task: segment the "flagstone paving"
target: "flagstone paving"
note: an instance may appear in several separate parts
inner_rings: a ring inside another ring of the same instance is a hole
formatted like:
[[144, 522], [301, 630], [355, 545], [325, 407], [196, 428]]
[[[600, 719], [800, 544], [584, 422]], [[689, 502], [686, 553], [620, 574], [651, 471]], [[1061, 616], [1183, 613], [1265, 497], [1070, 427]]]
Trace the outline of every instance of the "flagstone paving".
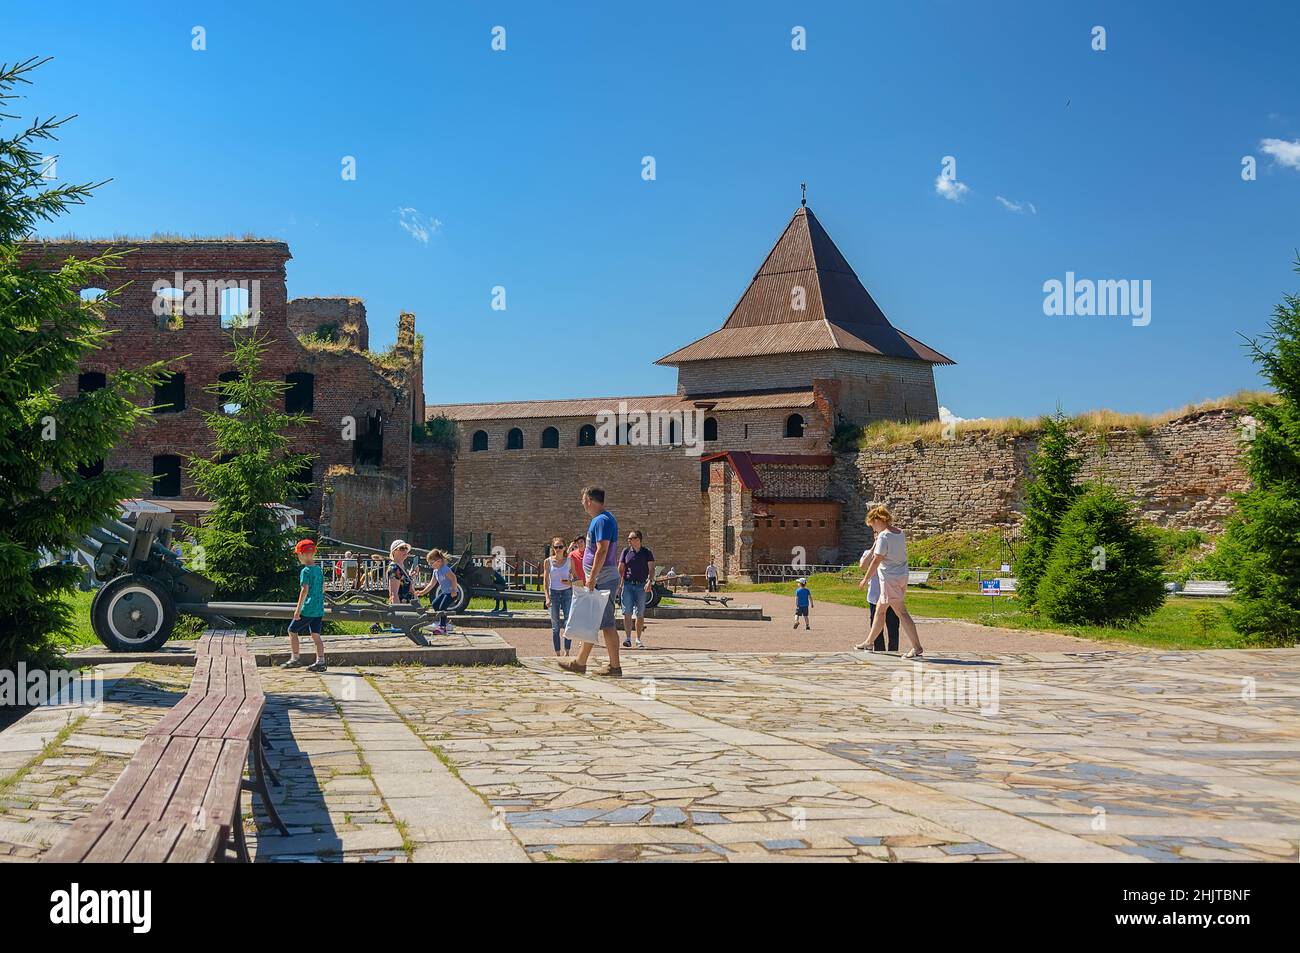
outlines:
[[[293, 836], [268, 830], [260, 805], [245, 796], [245, 824], [258, 861], [594, 860], [939, 862], [1042, 861], [1296, 861], [1300, 845], [1300, 653], [1286, 650], [1180, 653], [1084, 651], [930, 657], [920, 667], [897, 657], [856, 653], [635, 655], [618, 681], [568, 675], [538, 659], [521, 666], [456, 668], [388, 667], [309, 674], [264, 669], [272, 763], [285, 783], [272, 792]], [[113, 686], [108, 703], [12, 782], [0, 781], [0, 860], [34, 859], [111, 786], [145, 731], [183, 692], [188, 671], [141, 665]]]

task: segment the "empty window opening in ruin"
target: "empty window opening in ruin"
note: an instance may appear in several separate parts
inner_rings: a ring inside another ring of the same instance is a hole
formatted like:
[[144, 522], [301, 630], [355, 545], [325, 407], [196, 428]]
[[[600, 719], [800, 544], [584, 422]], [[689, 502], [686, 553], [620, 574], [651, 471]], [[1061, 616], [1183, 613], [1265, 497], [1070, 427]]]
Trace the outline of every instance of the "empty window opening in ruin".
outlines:
[[171, 454], [153, 456], [153, 494], [158, 497], [179, 497], [181, 492], [181, 457]]
[[303, 464], [291, 478], [289, 490], [292, 499], [299, 500], [306, 500], [311, 497], [314, 491], [314, 463], [309, 461]]
[[78, 375], [78, 391], [84, 393], [93, 392], [102, 389], [106, 386], [106, 376], [103, 372], [91, 371], [83, 372]]
[[353, 453], [354, 465], [382, 467], [383, 445], [383, 435], [382, 416], [377, 410], [358, 419], [356, 437], [353, 444]]
[[184, 293], [182, 289], [174, 287], [166, 287], [158, 290], [157, 295], [158, 303], [155, 308], [159, 328], [167, 330], [184, 330]]
[[716, 418], [709, 417], [704, 420], [704, 427], [703, 438], [706, 442], [711, 441], [716, 441], [718, 438], [718, 424]]
[[786, 421], [785, 426], [785, 432], [784, 436], [787, 438], [798, 438], [804, 436], [804, 419], [801, 415], [796, 413], [789, 416]]
[[181, 372], [164, 372], [154, 387], [153, 412], [157, 414], [177, 413], [185, 410], [185, 374]]
[[217, 391], [218, 407], [222, 413], [233, 416], [239, 412], [242, 405], [235, 399], [232, 388], [225, 386], [239, 381], [240, 377], [239, 373], [235, 371], [222, 372], [218, 377]]
[[314, 375], [306, 372], [291, 372], [285, 376], [285, 381], [289, 386], [285, 393], [285, 412], [290, 414], [297, 413], [310, 413], [314, 408]]
[[250, 328], [258, 324], [258, 316], [252, 313], [249, 292], [246, 288], [236, 287], [227, 287], [220, 290], [220, 325], [222, 329]]
[[79, 464], [78, 463], [77, 470], [78, 475], [84, 479], [91, 479], [98, 476], [104, 472], [104, 462], [102, 458], [100, 459]]

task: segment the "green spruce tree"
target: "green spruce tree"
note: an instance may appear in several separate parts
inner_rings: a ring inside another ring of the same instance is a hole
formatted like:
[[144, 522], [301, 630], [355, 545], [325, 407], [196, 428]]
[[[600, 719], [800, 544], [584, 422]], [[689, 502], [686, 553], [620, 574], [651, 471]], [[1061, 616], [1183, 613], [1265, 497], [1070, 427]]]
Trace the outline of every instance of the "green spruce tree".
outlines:
[[[19, 242], [72, 205], [82, 204], [96, 186], [91, 184], [50, 184], [47, 160], [35, 147], [57, 139], [56, 130], [68, 120], [37, 121], [11, 136], [0, 136], [0, 513], [0, 668], [11, 668], [19, 659], [42, 665], [53, 661], [53, 646], [72, 621], [69, 596], [81, 571], [57, 559], [80, 545], [81, 536], [104, 519], [120, 517], [119, 500], [140, 494], [149, 483], [139, 474], [102, 468], [102, 460], [148, 412], [130, 398], [155, 384], [161, 365], [114, 372], [101, 389], [62, 396], [58, 389], [77, 374], [79, 363], [105, 344], [104, 309], [111, 306], [112, 296], [83, 302], [81, 289], [106, 284], [106, 275], [123, 258], [119, 252], [90, 259], [43, 260], [34, 264], [20, 259]], [[4, 109], [17, 97], [14, 91], [43, 60], [30, 59], [13, 66], [0, 65], [0, 122], [15, 118]]]
[[1162, 606], [1165, 596], [1159, 555], [1153, 538], [1139, 528], [1128, 503], [1100, 483], [1084, 488], [1060, 521], [1055, 542], [1037, 588], [1037, 609], [1054, 622], [1073, 625], [1132, 625]]
[[1037, 588], [1051, 554], [1061, 520], [1079, 494], [1076, 478], [1081, 466], [1076, 440], [1068, 429], [1068, 420], [1058, 406], [1056, 413], [1041, 418], [1042, 433], [1036, 452], [1030, 462], [1030, 478], [1025, 489], [1025, 505], [1019, 551], [1014, 565], [1018, 596], [1027, 608], [1035, 608], [1037, 601]]
[[1234, 605], [1227, 610], [1232, 627], [1257, 645], [1292, 645], [1300, 640], [1300, 296], [1288, 293], [1276, 307], [1266, 336], [1249, 342], [1250, 353], [1278, 397], [1275, 403], [1254, 402], [1248, 409], [1255, 423], [1244, 435], [1248, 443], [1244, 461], [1251, 487], [1238, 497], [1238, 511], [1230, 521], [1220, 546], [1222, 564], [1228, 568], [1235, 592]]
[[301, 534], [283, 528], [278, 514], [269, 504], [281, 504], [306, 495], [307, 485], [300, 479], [304, 469], [315, 456], [292, 451], [290, 430], [310, 421], [305, 414], [283, 412], [283, 396], [290, 386], [284, 382], [260, 377], [266, 344], [253, 333], [233, 331], [231, 358], [237, 378], [205, 388], [218, 397], [222, 405], [216, 412], [203, 412], [213, 435], [213, 451], [209, 458], [190, 458], [189, 472], [197, 489], [216, 505], [202, 522], [197, 535], [202, 546], [203, 572], [216, 582], [221, 593], [228, 598], [251, 599], [280, 594], [291, 581], [295, 564], [291, 545]]

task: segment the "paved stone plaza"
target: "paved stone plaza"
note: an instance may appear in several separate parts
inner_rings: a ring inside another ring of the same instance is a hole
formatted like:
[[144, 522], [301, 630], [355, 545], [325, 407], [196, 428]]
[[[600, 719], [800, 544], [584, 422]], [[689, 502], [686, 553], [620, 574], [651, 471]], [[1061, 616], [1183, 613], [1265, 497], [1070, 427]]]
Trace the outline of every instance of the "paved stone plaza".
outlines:
[[[900, 657], [842, 653], [638, 653], [628, 659], [622, 680], [569, 676], [541, 658], [503, 667], [383, 667], [312, 674], [264, 669], [272, 763], [285, 782], [274, 794], [293, 836], [266, 831], [261, 807], [245, 796], [245, 821], [258, 861], [621, 860], [746, 861], [1297, 861], [1300, 831], [1300, 653], [1283, 650], [1159, 654], [1097, 651], [943, 655], [916, 669]], [[98, 711], [71, 713], [73, 727], [60, 742], [56, 735], [70, 711], [37, 711], [0, 736], [0, 860], [37, 859], [64, 826], [86, 813], [116, 779], [143, 734], [185, 692], [190, 672], [181, 666], [109, 666], [109, 701]]]

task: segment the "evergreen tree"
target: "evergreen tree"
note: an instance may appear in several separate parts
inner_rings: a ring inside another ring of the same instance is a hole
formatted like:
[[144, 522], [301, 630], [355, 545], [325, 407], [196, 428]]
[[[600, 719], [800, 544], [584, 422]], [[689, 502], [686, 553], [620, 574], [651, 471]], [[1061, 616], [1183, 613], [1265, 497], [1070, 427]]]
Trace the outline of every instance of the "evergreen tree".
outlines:
[[[11, 137], [0, 136], [0, 513], [0, 668], [10, 668], [20, 659], [42, 665], [52, 661], [52, 645], [72, 620], [67, 600], [81, 571], [73, 565], [40, 565], [77, 547], [83, 534], [103, 520], [120, 517], [119, 500], [140, 494], [148, 482], [141, 474], [101, 469], [103, 457], [149, 412], [130, 397], [154, 385], [162, 365], [114, 372], [101, 389], [62, 397], [58, 387], [75, 376], [80, 362], [101, 347], [107, 334], [102, 317], [113, 296], [83, 302], [80, 289], [106, 284], [105, 276], [123, 258], [119, 252], [90, 259], [40, 262], [40, 268], [20, 261], [18, 242], [32, 235], [38, 224], [56, 218], [72, 205], [82, 204], [97, 185], [54, 185], [46, 178], [47, 160], [34, 147], [57, 139], [56, 130], [68, 120], [36, 121]], [[2, 112], [31, 71], [46, 62], [32, 58], [12, 66], [0, 64], [0, 121], [15, 118]]]
[[280, 410], [288, 383], [259, 377], [266, 345], [254, 334], [234, 331], [230, 356], [238, 378], [205, 388], [220, 398], [221, 408], [203, 414], [214, 436], [210, 458], [191, 458], [188, 469], [197, 489], [216, 505], [204, 519], [197, 535], [202, 547], [203, 572], [215, 581], [224, 597], [246, 599], [278, 594], [290, 579], [295, 563], [291, 546], [300, 534], [282, 528], [278, 514], [269, 504], [281, 504], [306, 494], [307, 486], [300, 477], [315, 456], [291, 451], [290, 428], [303, 425], [311, 419], [301, 413], [289, 414]]
[[1251, 481], [1250, 488], [1238, 497], [1238, 512], [1229, 523], [1220, 548], [1236, 594], [1228, 615], [1234, 629], [1258, 644], [1293, 645], [1300, 639], [1300, 296], [1287, 294], [1276, 308], [1266, 336], [1249, 342], [1250, 352], [1278, 398], [1276, 403], [1253, 403], [1248, 409], [1255, 422], [1253, 435], [1247, 431], [1248, 445], [1243, 464]]
[[1165, 598], [1159, 554], [1153, 538], [1139, 529], [1129, 504], [1104, 485], [1096, 484], [1084, 488], [1061, 520], [1052, 550], [1037, 588], [1037, 609], [1054, 622], [1076, 625], [1131, 625], [1160, 608]]
[[1051, 554], [1061, 520], [1080, 492], [1075, 480], [1081, 466], [1076, 440], [1069, 432], [1067, 419], [1059, 407], [1054, 414], [1041, 418], [1042, 436], [1030, 464], [1031, 479], [1026, 483], [1024, 518], [1021, 529], [1021, 544], [1014, 568], [1016, 574], [1018, 596], [1028, 609], [1036, 606], [1037, 588]]

